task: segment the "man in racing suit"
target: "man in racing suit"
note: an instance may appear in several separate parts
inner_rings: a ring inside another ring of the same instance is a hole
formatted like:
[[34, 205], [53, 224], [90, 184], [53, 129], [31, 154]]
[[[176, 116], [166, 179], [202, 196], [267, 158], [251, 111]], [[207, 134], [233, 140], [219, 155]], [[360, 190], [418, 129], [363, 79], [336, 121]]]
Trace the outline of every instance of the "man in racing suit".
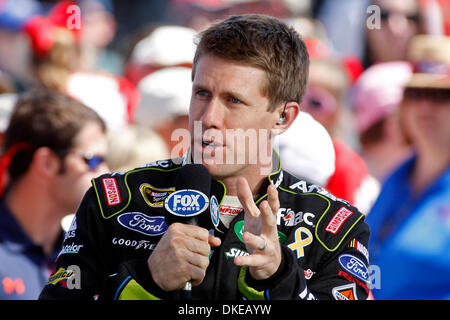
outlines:
[[[189, 112], [191, 148], [182, 159], [159, 161], [128, 172], [101, 176], [93, 180], [93, 186], [86, 195], [67, 234], [57, 261], [57, 268], [42, 291], [40, 299], [76, 298], [129, 299], [180, 299], [186, 283], [192, 282], [192, 299], [365, 299], [368, 294], [369, 275], [367, 249], [369, 231], [362, 214], [345, 201], [336, 198], [320, 187], [294, 177], [281, 169], [281, 161], [272, 148], [273, 136], [287, 130], [297, 116], [306, 85], [308, 62], [306, 47], [293, 29], [276, 19], [260, 15], [231, 16], [202, 33], [194, 60], [192, 97]], [[178, 171], [190, 162], [203, 164], [212, 176], [210, 194], [216, 196], [221, 221], [213, 225], [166, 224], [167, 212], [163, 203], [174, 192]], [[233, 142], [244, 134], [248, 135], [242, 144]], [[249, 149], [256, 146], [256, 154]], [[243, 154], [245, 161], [238, 161]]]
[[[266, 184], [273, 183], [278, 189], [280, 205], [277, 215], [277, 227], [283, 255], [281, 267], [271, 278], [261, 281], [254, 280], [248, 273], [247, 268], [236, 266], [233, 261], [234, 257], [248, 254], [242, 239], [244, 212], [239, 213], [226, 229], [222, 222], [215, 232], [222, 240], [222, 245], [213, 249], [206, 275], [201, 284], [192, 288], [193, 299], [309, 299], [365, 299], [369, 293], [368, 284], [369, 280], [367, 246], [369, 234], [363, 215], [345, 201], [334, 197], [323, 188], [296, 178], [280, 168], [268, 176]], [[181, 291], [164, 292], [152, 280], [146, 261], [167, 229], [163, 218], [165, 214], [163, 201], [174, 189], [176, 173], [181, 166], [179, 161], [159, 161], [123, 174], [105, 175], [93, 180], [93, 186], [87, 194], [66, 237], [55, 274], [51, 276], [41, 295], [41, 299], [92, 298], [102, 293], [112, 299], [178, 299]], [[211, 190], [220, 203], [226, 194], [223, 184], [213, 179]], [[256, 204], [266, 198], [266, 194], [257, 199]]]

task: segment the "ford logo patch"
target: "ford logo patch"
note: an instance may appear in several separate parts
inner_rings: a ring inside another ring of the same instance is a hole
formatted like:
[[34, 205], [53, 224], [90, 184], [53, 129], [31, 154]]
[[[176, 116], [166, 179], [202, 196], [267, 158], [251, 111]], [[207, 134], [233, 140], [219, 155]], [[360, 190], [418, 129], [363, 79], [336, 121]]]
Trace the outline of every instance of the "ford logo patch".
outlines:
[[368, 269], [364, 263], [359, 259], [352, 255], [346, 254], [342, 254], [344, 255], [339, 256], [339, 262], [340, 264], [346, 271], [360, 279], [366, 282], [370, 281], [369, 280], [369, 273]]
[[142, 213], [138, 212], [127, 212], [129, 213], [124, 213], [118, 216], [117, 221], [124, 227], [137, 232], [150, 236], [158, 236], [164, 234], [167, 230], [168, 227], [163, 216], [148, 216]]
[[209, 200], [207, 196], [201, 192], [196, 190], [186, 189], [182, 189], [174, 192], [167, 197], [164, 204], [165, 208], [171, 213], [178, 216], [186, 217], [190, 217], [195, 216], [201, 213], [207, 209], [209, 205]]

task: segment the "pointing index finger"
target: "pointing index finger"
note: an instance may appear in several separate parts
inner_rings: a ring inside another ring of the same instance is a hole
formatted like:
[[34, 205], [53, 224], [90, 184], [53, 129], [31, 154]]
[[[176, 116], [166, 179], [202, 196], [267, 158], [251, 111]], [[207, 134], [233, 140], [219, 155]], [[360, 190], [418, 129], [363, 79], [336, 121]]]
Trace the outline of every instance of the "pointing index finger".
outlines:
[[246, 179], [242, 177], [240, 177], [237, 181], [237, 195], [240, 201], [244, 208], [245, 212], [249, 213], [251, 216], [256, 217], [260, 215], [260, 211], [256, 205], [254, 201], [252, 193], [250, 188]]
[[269, 205], [273, 213], [276, 214], [280, 206], [280, 204], [278, 196], [278, 191], [275, 186], [276, 185], [270, 184], [268, 187], [267, 191], [268, 195], [268, 199]]

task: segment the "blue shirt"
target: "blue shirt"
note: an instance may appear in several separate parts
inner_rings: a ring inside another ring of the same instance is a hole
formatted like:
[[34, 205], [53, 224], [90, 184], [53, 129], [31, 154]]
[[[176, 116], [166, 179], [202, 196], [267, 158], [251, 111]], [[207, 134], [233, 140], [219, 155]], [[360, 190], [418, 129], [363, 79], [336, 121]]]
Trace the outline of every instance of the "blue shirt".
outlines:
[[55, 260], [60, 248], [62, 237], [59, 240], [53, 253], [48, 256], [44, 254], [42, 248], [34, 244], [24, 232], [21, 227], [13, 217], [11, 213], [2, 200], [0, 203], [0, 299], [10, 300], [21, 299], [32, 300], [37, 299], [49, 276], [55, 267]]
[[396, 170], [385, 182], [379, 196], [366, 220], [371, 228], [371, 236], [369, 244], [372, 265], [377, 265], [380, 269], [381, 289], [373, 289], [374, 299], [450, 299], [450, 167], [423, 192], [419, 195], [413, 194], [410, 182], [410, 176], [416, 159], [413, 157]]

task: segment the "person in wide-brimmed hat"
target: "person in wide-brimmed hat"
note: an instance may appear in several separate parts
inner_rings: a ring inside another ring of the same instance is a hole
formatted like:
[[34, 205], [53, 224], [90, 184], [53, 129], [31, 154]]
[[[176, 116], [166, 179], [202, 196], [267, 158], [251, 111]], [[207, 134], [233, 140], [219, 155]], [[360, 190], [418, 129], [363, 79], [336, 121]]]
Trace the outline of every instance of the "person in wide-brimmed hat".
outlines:
[[448, 57], [450, 53], [449, 46], [441, 45], [449, 41], [447, 36], [439, 39], [421, 38], [428, 42], [428, 49], [413, 55], [417, 73], [413, 74], [405, 89], [400, 109], [400, 124], [407, 139], [411, 144], [415, 154], [406, 161], [388, 177], [377, 200], [367, 220], [371, 228], [371, 263], [379, 266], [383, 272], [381, 290], [372, 291], [376, 299], [450, 299], [450, 279], [446, 276], [450, 267], [450, 253], [448, 249], [450, 245], [450, 125], [450, 65], [446, 59], [440, 60], [435, 57]]

